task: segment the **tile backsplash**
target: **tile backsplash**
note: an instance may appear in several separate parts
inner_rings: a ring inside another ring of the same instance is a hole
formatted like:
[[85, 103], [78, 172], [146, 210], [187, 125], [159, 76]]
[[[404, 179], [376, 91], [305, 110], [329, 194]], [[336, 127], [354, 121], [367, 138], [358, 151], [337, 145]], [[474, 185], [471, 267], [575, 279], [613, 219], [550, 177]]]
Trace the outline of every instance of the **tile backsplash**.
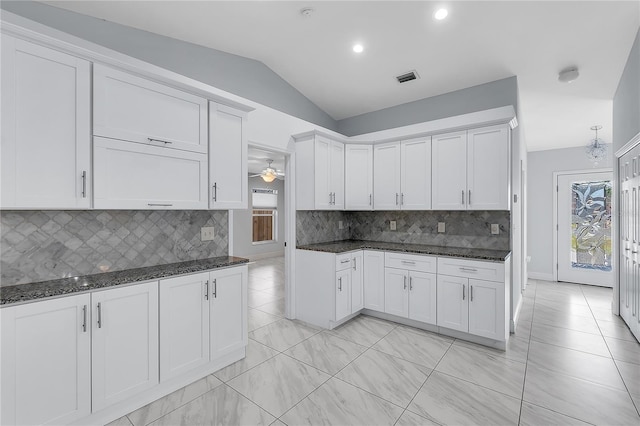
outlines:
[[[82, 275], [220, 256], [228, 255], [228, 211], [130, 211], [110, 210], [103, 211], [0, 211], [1, 286], [5, 286]], [[204, 226], [215, 226], [215, 239], [211, 241], [200, 241], [200, 228]]]
[[[347, 212], [315, 211], [297, 211], [297, 245], [301, 245], [348, 239], [421, 244], [457, 247], [467, 247], [506, 250], [510, 250], [510, 211], [369, 211]], [[491, 235], [490, 224], [499, 224], [500, 235]], [[445, 222], [446, 233], [437, 233], [438, 222]], [[347, 230], [337, 230], [339, 220], [343, 220]], [[396, 220], [396, 231], [390, 231], [390, 220]]]

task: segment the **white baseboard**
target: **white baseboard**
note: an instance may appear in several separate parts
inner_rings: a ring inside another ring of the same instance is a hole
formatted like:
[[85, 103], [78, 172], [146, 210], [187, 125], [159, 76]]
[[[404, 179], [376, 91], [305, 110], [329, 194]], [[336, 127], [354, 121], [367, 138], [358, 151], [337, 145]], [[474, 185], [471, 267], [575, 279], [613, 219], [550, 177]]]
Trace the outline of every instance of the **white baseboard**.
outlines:
[[553, 274], [544, 273], [528, 271], [528, 279], [541, 280], [551, 281], [555, 281], [553, 275]]

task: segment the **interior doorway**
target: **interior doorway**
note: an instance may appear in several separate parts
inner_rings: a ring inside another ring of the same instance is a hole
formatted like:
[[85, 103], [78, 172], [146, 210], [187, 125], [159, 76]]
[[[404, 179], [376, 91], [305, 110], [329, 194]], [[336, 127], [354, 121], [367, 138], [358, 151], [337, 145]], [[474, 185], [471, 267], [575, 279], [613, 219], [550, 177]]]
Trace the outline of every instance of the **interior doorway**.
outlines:
[[609, 287], [613, 287], [614, 280], [612, 251], [613, 245], [612, 223], [613, 217], [611, 210], [612, 194], [612, 172], [607, 170], [556, 174], [555, 182], [556, 186], [555, 220], [556, 236], [555, 240], [556, 280], [560, 281]]

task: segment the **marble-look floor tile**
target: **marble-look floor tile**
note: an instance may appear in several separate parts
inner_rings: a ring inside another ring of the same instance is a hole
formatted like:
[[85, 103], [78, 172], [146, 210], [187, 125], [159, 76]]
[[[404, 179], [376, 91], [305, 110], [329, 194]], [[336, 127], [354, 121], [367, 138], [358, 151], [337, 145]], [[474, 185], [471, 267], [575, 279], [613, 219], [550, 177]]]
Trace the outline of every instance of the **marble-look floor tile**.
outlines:
[[617, 425], [638, 424], [640, 418], [631, 400], [628, 392], [619, 390], [535, 366], [536, 365], [528, 365], [525, 383], [524, 401], [594, 424]]
[[605, 338], [607, 345], [614, 359], [631, 363], [640, 364], [640, 344], [634, 341], [634, 342], [607, 337]]
[[273, 415], [279, 417], [327, 380], [330, 376], [314, 368], [283, 354], [281, 354], [244, 373], [228, 382], [229, 385]]
[[592, 334], [601, 335], [595, 319], [592, 317], [588, 317], [565, 314], [558, 312], [552, 313], [535, 310], [533, 318], [533, 324], [543, 324]]
[[279, 351], [284, 351], [321, 331], [304, 324], [292, 320], [282, 319], [282, 320], [272, 323], [253, 331], [248, 334], [250, 338]]
[[453, 345], [440, 362], [436, 368], [437, 371], [447, 374], [508, 395], [520, 399], [522, 395], [526, 364], [493, 355], [487, 352], [483, 352], [457, 345]]
[[335, 378], [333, 378], [312, 393], [282, 417], [283, 422], [289, 425], [307, 425], [311, 426], [320, 425], [393, 425], [402, 413], [402, 408], [351, 385]]
[[248, 301], [247, 303], [250, 308], [255, 308], [264, 304], [272, 302], [278, 299], [278, 297], [264, 291], [255, 290], [249, 289], [248, 292]]
[[334, 375], [366, 350], [368, 348], [335, 336], [326, 332], [321, 332], [291, 348], [284, 353], [323, 371], [329, 374]]
[[200, 425], [268, 425], [275, 421], [274, 417], [225, 384], [211, 391], [210, 391], [187, 404], [164, 416], [149, 425], [153, 426]]
[[276, 286], [262, 290], [264, 292], [272, 295], [276, 297], [277, 298], [281, 298], [285, 297], [285, 288], [284, 284], [278, 284]]
[[528, 337], [522, 339], [515, 334], [512, 334], [508, 341], [505, 350], [496, 349], [486, 346], [477, 344], [459, 339], [456, 340], [453, 345], [466, 347], [475, 350], [488, 353], [495, 356], [521, 362], [526, 364], [529, 348], [529, 341]]
[[406, 410], [398, 420], [394, 426], [439, 426], [439, 424], [418, 415], [410, 411]]
[[511, 397], [441, 373], [434, 371], [420, 390], [407, 409], [434, 422], [444, 425], [515, 425], [518, 421], [521, 403], [520, 399]]
[[590, 318], [593, 318], [590, 307], [588, 305], [567, 303], [542, 298], [535, 301], [534, 311], [546, 312], [552, 314], [560, 314], [582, 316]]
[[517, 323], [516, 326], [515, 333], [510, 337], [516, 337], [525, 339], [529, 339], [531, 331], [532, 323], [531, 321], [526, 321], [520, 318], [519, 318]]
[[375, 350], [370, 349], [334, 376], [398, 405], [406, 407], [432, 371], [428, 368], [412, 363]]
[[144, 426], [202, 395], [221, 385], [221, 381], [212, 375], [209, 375], [149, 404], [127, 415], [134, 426]]
[[279, 420], [275, 420], [270, 426], [287, 426], [286, 424]]
[[531, 341], [529, 355], [528, 364], [560, 373], [614, 388], [621, 390], [625, 390], [624, 384], [612, 358], [595, 355], [558, 346], [543, 343], [535, 341]]
[[620, 319], [621, 318], [617, 315], [612, 313], [611, 308], [597, 308], [593, 307], [591, 310], [594, 317], [597, 320], [615, 321]]
[[226, 382], [252, 368], [277, 355], [279, 352], [254, 340], [249, 339], [246, 349], [246, 357], [214, 373], [215, 376]]
[[617, 360], [615, 362], [624, 381], [630, 394], [635, 397], [640, 398], [640, 364], [635, 364]]
[[266, 278], [266, 279], [260, 276], [256, 276], [250, 273], [248, 280], [248, 289], [262, 291], [272, 288], [276, 285], [271, 279]]
[[622, 324], [618, 322], [607, 321], [605, 320], [601, 320], [597, 323], [603, 336], [608, 337], [635, 342], [637, 341], [634, 336], [631, 332], [626, 324]]
[[248, 308], [248, 331], [250, 332], [264, 326], [280, 320], [282, 318], [256, 309]]
[[588, 426], [589, 424], [573, 418], [523, 401], [520, 418], [520, 426]]
[[548, 325], [534, 322], [532, 328], [531, 339], [539, 342], [551, 344], [603, 356], [611, 356], [602, 336]]
[[132, 424], [128, 418], [126, 417], [128, 416], [123, 416], [111, 422], [104, 426], [132, 426]]
[[364, 346], [370, 347], [394, 329], [396, 325], [392, 323], [368, 316], [361, 315], [336, 328], [330, 332], [338, 335], [338, 336]]
[[416, 329], [412, 330], [406, 327], [399, 326], [374, 345], [373, 348], [386, 353], [429, 368], [433, 369], [437, 364], [452, 344], [453, 340], [430, 333], [421, 331]]
[[285, 313], [285, 298], [277, 299], [275, 301], [264, 304], [257, 307], [256, 309], [267, 313], [275, 316], [284, 317]]

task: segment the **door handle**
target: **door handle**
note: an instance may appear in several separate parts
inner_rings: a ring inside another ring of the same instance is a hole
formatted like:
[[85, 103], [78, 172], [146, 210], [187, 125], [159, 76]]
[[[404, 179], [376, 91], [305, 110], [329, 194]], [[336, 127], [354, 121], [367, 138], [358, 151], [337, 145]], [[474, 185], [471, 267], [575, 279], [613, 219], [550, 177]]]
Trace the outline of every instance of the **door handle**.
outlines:
[[209, 300], [209, 282], [208, 279], [205, 283], [205, 300]]
[[154, 138], [147, 138], [149, 142], [157, 142], [164, 143], [165, 145], [174, 143], [172, 142]]
[[396, 200], [395, 204], [398, 205], [399, 203], [399, 195], [400, 194], [396, 193]]
[[357, 258], [353, 258], [353, 269], [354, 271], [357, 270]]
[[461, 204], [465, 205], [463, 204], [465, 204], [464, 198], [465, 200], [464, 194], [465, 196], [464, 191], [463, 189], [461, 192]]
[[404, 287], [403, 285], [405, 291], [407, 288], [407, 284], [406, 280], [407, 282], [406, 278], [408, 277], [404, 276], [403, 279]]
[[471, 190], [468, 190], [468, 204], [471, 205]]
[[214, 182], [214, 184], [212, 188], [213, 190], [213, 201], [217, 201], [217, 182]]
[[473, 287], [474, 286], [470, 285], [470, 301], [473, 302]]
[[213, 295], [214, 298], [217, 298], [217, 279], [214, 279], [213, 282], [214, 286]]
[[401, 205], [404, 205], [404, 193], [401, 193], [401, 197], [400, 202]]
[[86, 332], [87, 330], [87, 305], [84, 305], [83, 308], [83, 321], [82, 326], [83, 332]]
[[369, 199], [369, 204], [371, 207], [372, 203], [372, 194], [370, 194]]
[[467, 286], [463, 285], [462, 290], [462, 300], [465, 300], [465, 287]]
[[87, 195], [86, 190], [87, 172], [85, 171], [83, 171], [81, 176], [82, 178], [82, 198], [86, 198]]
[[97, 304], [97, 324], [98, 328], [102, 328], [101, 309], [101, 304], [99, 301]]
[[409, 289], [411, 292], [413, 288], [412, 283], [412, 276], [409, 276]]
[[338, 280], [338, 289], [341, 293], [342, 289], [342, 277], [339, 277]]

